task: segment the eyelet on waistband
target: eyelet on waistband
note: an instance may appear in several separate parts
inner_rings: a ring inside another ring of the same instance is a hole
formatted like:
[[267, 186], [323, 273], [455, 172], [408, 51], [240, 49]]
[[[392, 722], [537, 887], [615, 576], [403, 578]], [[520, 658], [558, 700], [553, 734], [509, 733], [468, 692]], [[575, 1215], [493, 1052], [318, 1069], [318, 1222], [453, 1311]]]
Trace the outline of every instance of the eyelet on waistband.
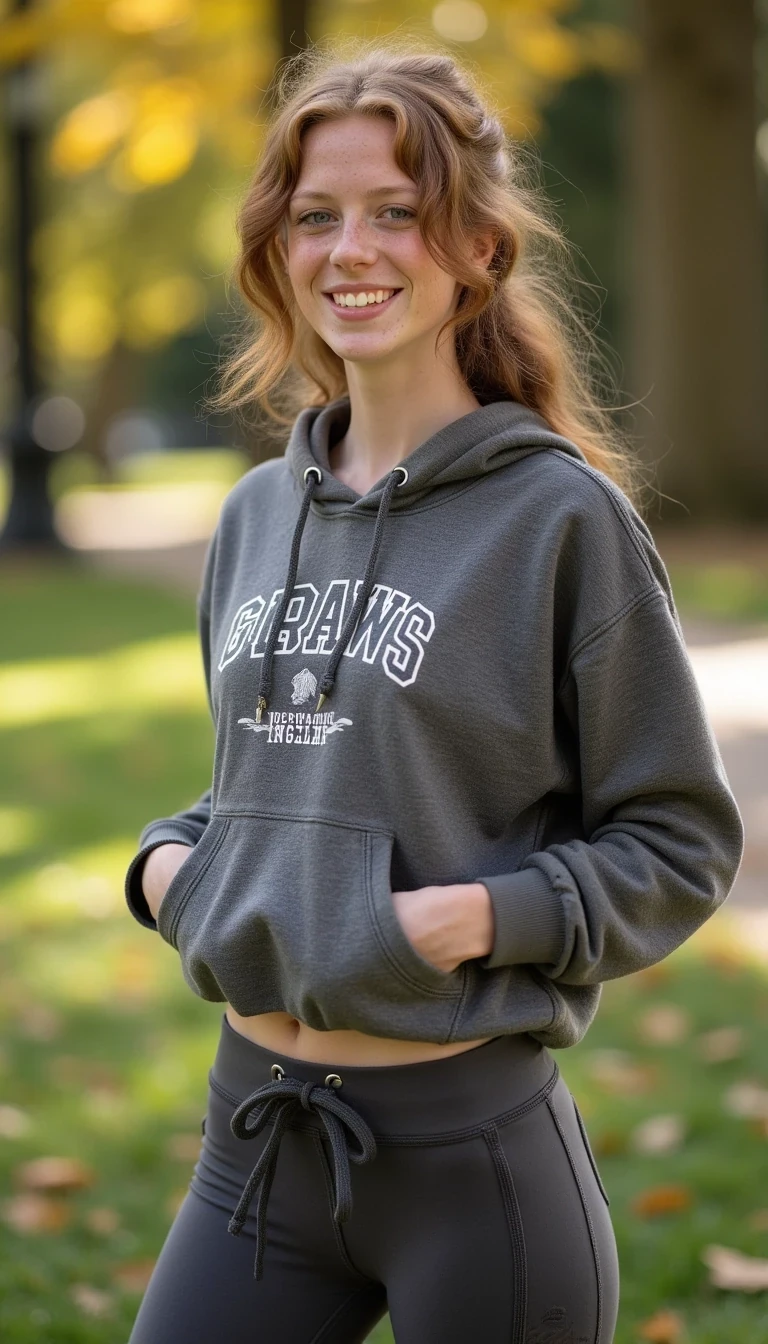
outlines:
[[408, 470], [404, 467], [399, 465], [392, 469], [402, 473], [403, 479], [397, 483], [397, 488], [399, 488], [407, 483], [409, 476]]
[[335, 1088], [338, 1088], [342, 1086], [342, 1078], [337, 1074], [333, 1073], [329, 1073], [324, 1080], [324, 1085], [328, 1087], [331, 1086]]
[[319, 484], [322, 480], [322, 472], [317, 466], [308, 466], [303, 473], [303, 482], [305, 486], [307, 482], [307, 475], [310, 473], [315, 473]]
[[279, 1064], [276, 1063], [271, 1066], [271, 1076], [274, 1081], [282, 1080], [284, 1077], [284, 1071]]

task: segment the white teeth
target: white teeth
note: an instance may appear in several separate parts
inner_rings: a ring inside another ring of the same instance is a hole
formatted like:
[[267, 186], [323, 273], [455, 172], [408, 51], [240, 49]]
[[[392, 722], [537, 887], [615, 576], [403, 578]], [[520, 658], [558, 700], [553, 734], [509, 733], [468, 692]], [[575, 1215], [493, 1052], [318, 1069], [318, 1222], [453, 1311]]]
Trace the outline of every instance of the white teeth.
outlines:
[[355, 294], [340, 292], [333, 292], [333, 299], [339, 306], [360, 307], [382, 302], [387, 300], [396, 291], [391, 290], [380, 290]]

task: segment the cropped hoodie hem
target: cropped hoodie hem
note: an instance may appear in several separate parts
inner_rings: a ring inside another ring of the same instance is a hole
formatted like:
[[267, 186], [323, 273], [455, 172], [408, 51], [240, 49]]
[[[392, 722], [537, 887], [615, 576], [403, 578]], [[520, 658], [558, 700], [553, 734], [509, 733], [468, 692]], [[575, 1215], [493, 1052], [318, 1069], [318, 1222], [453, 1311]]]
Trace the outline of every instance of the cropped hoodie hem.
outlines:
[[[346, 397], [299, 412], [284, 455], [247, 471], [228, 494], [206, 553], [196, 610], [203, 667], [216, 740], [212, 783], [195, 803], [146, 825], [125, 881], [130, 912], [177, 951], [186, 984], [206, 1001], [227, 1001], [243, 1016], [283, 1009], [313, 1028], [442, 1043], [524, 1031], [552, 1049], [579, 1042], [596, 1013], [603, 982], [651, 966], [682, 944], [726, 900], [743, 855], [743, 826], [688, 656], [666, 569], [646, 525], [619, 487], [535, 413], [512, 399], [483, 404], [430, 436], [361, 496], [329, 469], [329, 449], [350, 427], [350, 402]], [[488, 890], [496, 923], [492, 950], [445, 973], [423, 957], [400, 925], [393, 894], [477, 880]], [[141, 890], [141, 865], [150, 847], [170, 840], [192, 845], [150, 921]]]

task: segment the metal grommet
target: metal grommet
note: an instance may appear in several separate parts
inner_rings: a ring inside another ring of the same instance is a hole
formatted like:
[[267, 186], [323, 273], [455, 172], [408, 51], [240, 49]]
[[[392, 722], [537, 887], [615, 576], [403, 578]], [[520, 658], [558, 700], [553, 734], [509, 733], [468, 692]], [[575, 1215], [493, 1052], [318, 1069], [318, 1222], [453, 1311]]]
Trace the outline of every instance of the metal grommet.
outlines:
[[338, 1088], [342, 1086], [342, 1078], [337, 1074], [333, 1073], [329, 1073], [326, 1077], [324, 1081], [325, 1086], [330, 1087]]
[[282, 1080], [284, 1076], [284, 1071], [280, 1065], [275, 1063], [271, 1067], [271, 1076], [274, 1081]]
[[308, 466], [303, 473], [303, 482], [306, 487], [308, 473], [315, 473], [319, 484], [322, 480], [322, 472], [317, 466]]
[[408, 470], [402, 466], [397, 466], [393, 469], [402, 473], [403, 479], [397, 483], [397, 488], [399, 488], [407, 483], [409, 476]]

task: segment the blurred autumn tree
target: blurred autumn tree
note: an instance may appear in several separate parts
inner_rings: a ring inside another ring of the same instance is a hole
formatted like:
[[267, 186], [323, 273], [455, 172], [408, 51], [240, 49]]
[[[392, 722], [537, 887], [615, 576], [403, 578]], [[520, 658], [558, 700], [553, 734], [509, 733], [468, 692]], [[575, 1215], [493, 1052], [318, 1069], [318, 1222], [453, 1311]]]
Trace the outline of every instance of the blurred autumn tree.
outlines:
[[[511, 135], [540, 142], [554, 196], [564, 199], [573, 237], [586, 251], [586, 278], [608, 287], [607, 333], [625, 353], [624, 386], [644, 403], [634, 428], [659, 465], [659, 485], [698, 510], [764, 514], [768, 507], [762, 384], [765, 302], [760, 273], [765, 241], [756, 188], [752, 65], [756, 32], [752, 0], [526, 0], [444, 1], [316, 0], [306, 6], [308, 36], [413, 32], [451, 46], [488, 79]], [[260, 148], [273, 72], [280, 57], [280, 21], [292, 7], [269, 0], [34, 0], [23, 16], [8, 13], [0, 20], [0, 68], [34, 56], [44, 73], [47, 104], [40, 169], [44, 213], [34, 241], [39, 348], [46, 384], [81, 399], [88, 412], [88, 447], [100, 450], [105, 425], [116, 410], [148, 397], [189, 416], [211, 373], [219, 336], [233, 324], [225, 278], [234, 248], [233, 221], [239, 197]], [[620, 169], [625, 178], [630, 227], [620, 224], [615, 188]], [[623, 300], [632, 330], [616, 331]], [[621, 114], [619, 87], [628, 92], [626, 124]]]
[[[35, 236], [38, 342], [47, 385], [80, 398], [88, 408], [89, 447], [98, 448], [107, 418], [132, 400], [149, 354], [153, 366], [185, 334], [208, 329], [210, 359], [200, 367], [197, 388], [186, 388], [190, 407], [209, 374], [217, 335], [229, 325], [225, 277], [234, 249], [233, 220], [240, 192], [258, 153], [268, 107], [267, 90], [280, 54], [276, 7], [267, 0], [61, 0], [56, 4], [39, 4], [0, 23], [0, 60], [7, 68], [33, 55], [45, 72], [47, 103], [41, 170], [44, 216]], [[527, 3], [339, 3], [310, 4], [307, 30], [314, 41], [329, 33], [381, 35], [396, 28], [435, 37], [466, 54], [492, 82], [511, 134], [536, 137], [542, 126], [541, 110], [563, 83], [588, 70], [623, 71], [631, 60], [632, 45], [619, 26], [586, 17], [562, 21], [574, 5], [567, 0], [531, 0]]]

